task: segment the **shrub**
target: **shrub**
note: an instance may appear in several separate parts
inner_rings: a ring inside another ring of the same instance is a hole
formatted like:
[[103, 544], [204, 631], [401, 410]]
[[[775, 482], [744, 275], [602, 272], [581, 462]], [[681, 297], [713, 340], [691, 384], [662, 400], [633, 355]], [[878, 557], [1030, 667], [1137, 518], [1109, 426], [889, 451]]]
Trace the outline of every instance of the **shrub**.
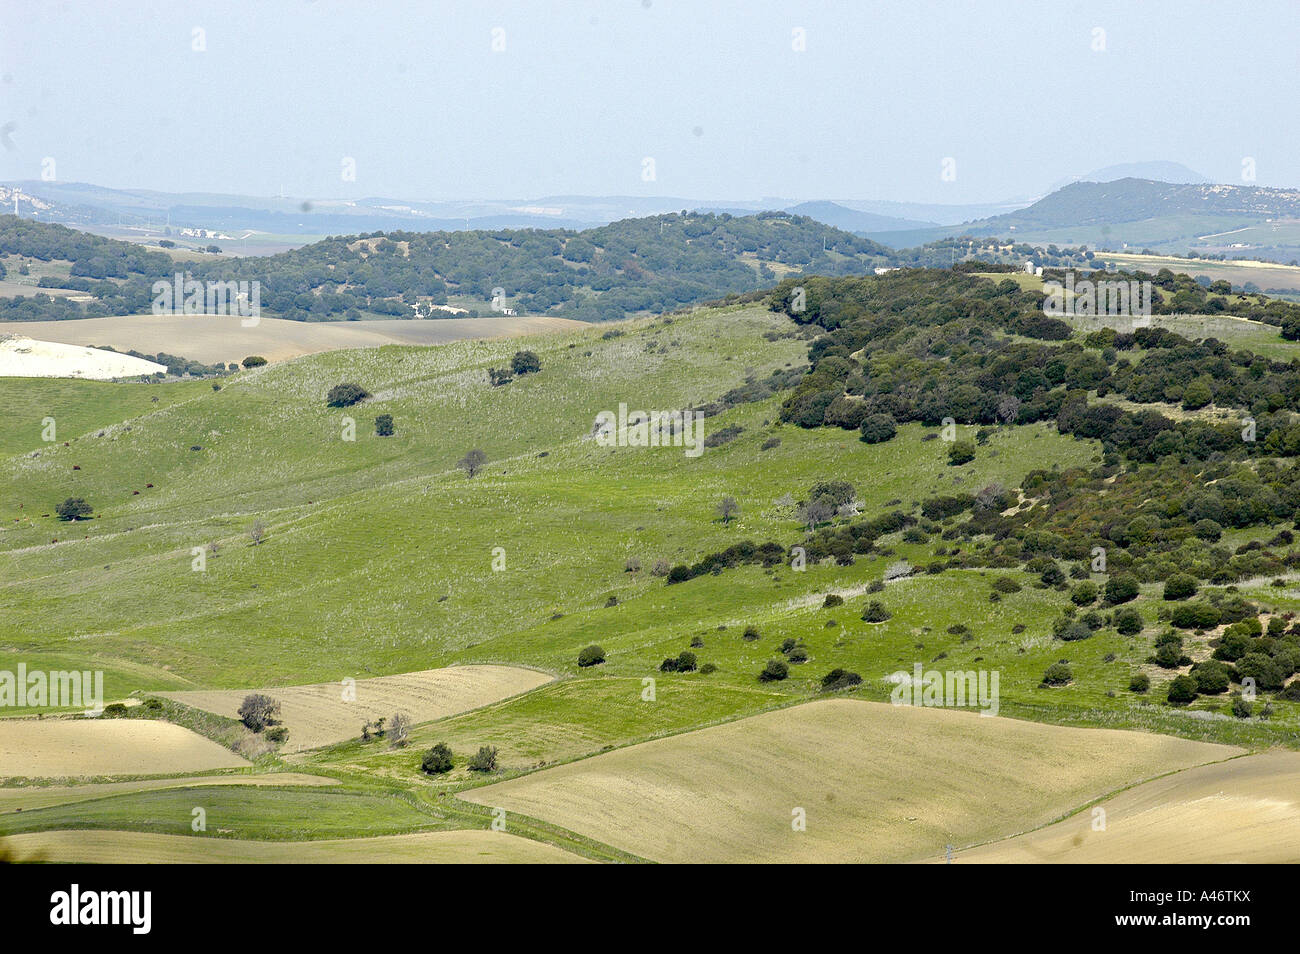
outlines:
[[421, 770], [427, 774], [443, 774], [451, 771], [454, 767], [454, 760], [449, 746], [443, 742], [438, 742], [424, 756], [421, 763]]
[[1093, 635], [1093, 630], [1089, 628], [1087, 624], [1080, 620], [1073, 620], [1068, 623], [1059, 634], [1059, 638], [1065, 641], [1076, 641], [1088, 639]]
[[1196, 681], [1197, 693], [1205, 695], [1216, 695], [1227, 691], [1230, 685], [1230, 677], [1228, 669], [1223, 663], [1216, 660], [1210, 660], [1195, 665], [1190, 674]]
[[1090, 581], [1086, 581], [1079, 584], [1072, 589], [1070, 595], [1071, 601], [1078, 606], [1085, 606], [1090, 605], [1095, 602], [1098, 594], [1098, 589], [1095, 583]]
[[1276, 690], [1282, 688], [1285, 678], [1281, 668], [1276, 661], [1263, 653], [1250, 652], [1236, 662], [1236, 669], [1242, 678], [1253, 678], [1260, 689], [1267, 690]]
[[971, 441], [959, 440], [951, 443], [947, 452], [949, 466], [961, 466], [975, 459], [975, 446]]
[[289, 736], [289, 731], [287, 727], [283, 726], [276, 726], [266, 730], [265, 736], [269, 741], [277, 743], [283, 743], [287, 741]]
[[834, 668], [821, 679], [821, 686], [824, 691], [835, 691], [852, 687], [862, 683], [862, 678], [858, 673], [839, 668]]
[[1223, 530], [1222, 526], [1213, 520], [1207, 519], [1202, 519], [1195, 524], [1193, 530], [1197, 537], [1208, 542], [1216, 542], [1221, 538]]
[[1182, 663], [1182, 656], [1181, 639], [1177, 641], [1157, 642], [1156, 649], [1152, 660], [1158, 665], [1166, 669], [1178, 668]]
[[786, 654], [788, 661], [792, 664], [801, 664], [807, 661], [809, 657], [807, 650], [803, 647], [797, 646]]
[[1165, 582], [1163, 590], [1163, 599], [1167, 601], [1184, 600], [1196, 595], [1198, 588], [1198, 584], [1196, 578], [1184, 573], [1174, 573]]
[[1049, 686], [1058, 686], [1065, 685], [1073, 680], [1073, 674], [1068, 664], [1059, 662], [1051, 665], [1046, 669], [1042, 679], [1042, 685]]
[[870, 444], [880, 443], [892, 439], [896, 434], [896, 420], [888, 414], [871, 414], [862, 420], [860, 427], [861, 441]]
[[823, 602], [823, 608], [830, 608], [843, 605], [844, 601], [842, 597], [837, 594], [827, 594]]
[[1169, 703], [1177, 705], [1187, 704], [1194, 700], [1197, 694], [1197, 684], [1195, 679], [1187, 675], [1179, 675], [1170, 682], [1167, 692], [1167, 699]]
[[1137, 693], [1144, 693], [1148, 691], [1150, 687], [1150, 678], [1144, 673], [1139, 673], [1130, 679], [1128, 690]]
[[268, 362], [265, 357], [257, 355], [252, 355], [244, 358], [241, 365], [246, 369], [266, 365]]
[[477, 753], [470, 760], [467, 766], [470, 771], [489, 773], [495, 771], [497, 766], [497, 748], [488, 746], [481, 746]]
[[592, 644], [581, 650], [578, 656], [578, 665], [584, 668], [604, 663], [606, 659], [605, 652], [601, 646]]
[[89, 516], [93, 511], [93, 507], [82, 498], [69, 497], [55, 507], [59, 518], [66, 521], [70, 521]]
[[517, 351], [511, 359], [511, 369], [517, 375], [522, 375], [539, 372], [541, 368], [540, 361], [537, 355], [531, 351]]
[[1300, 702], [1300, 679], [1291, 682], [1286, 686], [1282, 693], [1282, 697], [1289, 701]]
[[1221, 620], [1221, 614], [1218, 608], [1211, 604], [1203, 602], [1189, 602], [1177, 606], [1173, 608], [1170, 618], [1172, 625], [1181, 629], [1207, 629], [1217, 625]]
[[393, 419], [391, 414], [380, 414], [375, 419], [375, 430], [377, 435], [381, 437], [393, 436], [395, 432]]
[[992, 584], [993, 590], [1000, 593], [1009, 594], [1019, 592], [1022, 588], [1019, 582], [1013, 578], [1004, 576], [995, 579]]
[[260, 732], [266, 727], [273, 724], [280, 711], [280, 704], [272, 698], [264, 694], [254, 693], [245, 697], [238, 711], [239, 718], [244, 725], [253, 732]]
[[765, 682], [781, 681], [787, 678], [788, 674], [788, 668], [785, 662], [774, 659], [768, 661], [764, 668], [760, 673], [758, 677], [760, 681]]
[[1114, 626], [1121, 635], [1131, 636], [1140, 633], [1146, 623], [1137, 609], [1130, 607], [1124, 607], [1114, 612]]
[[345, 407], [354, 405], [371, 396], [364, 388], [354, 383], [340, 383], [330, 388], [327, 397], [327, 405], [333, 407]]
[[781, 438], [777, 437], [771, 437], [764, 441], [760, 448], [761, 451], [766, 451], [780, 446], [781, 442]]
[[691, 568], [683, 564], [679, 564], [671, 568], [667, 575], [667, 583], [672, 584], [684, 582], [692, 578]]
[[707, 675], [717, 671], [718, 667], [713, 663], [709, 662], [702, 665], [699, 669], [699, 673], [703, 675]]
[[1232, 712], [1235, 717], [1244, 719], [1250, 717], [1252, 713], [1252, 706], [1239, 694], [1235, 694], [1232, 698], [1232, 702], [1231, 706]]
[[1118, 574], [1111, 577], [1105, 584], [1105, 598], [1108, 603], [1115, 605], [1127, 602], [1137, 597], [1140, 591], [1137, 580], [1132, 576], [1125, 574]]
[[884, 622], [891, 618], [892, 614], [878, 601], [873, 601], [868, 604], [863, 613], [861, 619], [867, 622], [874, 623]]
[[745, 641], [754, 641], [760, 639], [760, 634], [756, 627], [748, 625], [743, 632], [742, 637]]

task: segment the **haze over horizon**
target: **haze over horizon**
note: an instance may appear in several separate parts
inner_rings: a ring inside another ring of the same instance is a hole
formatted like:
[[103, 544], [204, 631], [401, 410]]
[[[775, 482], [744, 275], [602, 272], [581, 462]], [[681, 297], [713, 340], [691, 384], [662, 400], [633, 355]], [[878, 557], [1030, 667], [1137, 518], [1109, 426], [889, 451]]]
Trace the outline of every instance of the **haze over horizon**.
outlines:
[[[530, 198], [551, 195], [683, 196], [702, 199], [827, 198], [948, 203], [992, 202], [1044, 193], [1055, 183], [1099, 167], [1145, 160], [1178, 161], [1220, 182], [1273, 186], [1300, 184], [1300, 161], [1271, 105], [1280, 63], [1289, 63], [1300, 35], [1288, 4], [1264, 2], [1223, 30], [1205, 30], [1205, 18], [1222, 15], [1207, 3], [1065, 5], [1044, 10], [1008, 1], [969, 9], [937, 3], [826, 4], [790, 12], [775, 2], [712, 4], [705, 9], [666, 0], [574, 4], [555, 10], [512, 2], [476, 6], [393, 3], [362, 11], [337, 3], [298, 3], [275, 7], [142, 3], [129, 10], [70, 2], [30, 8], [0, 38], [0, 180], [39, 179], [51, 158], [56, 181], [169, 191], [352, 198], [386, 196], [417, 199]], [[1254, 159], [1257, 179], [1242, 179], [1246, 158]], [[1193, 71], [1175, 68], [1191, 59], [1208, 67]]]

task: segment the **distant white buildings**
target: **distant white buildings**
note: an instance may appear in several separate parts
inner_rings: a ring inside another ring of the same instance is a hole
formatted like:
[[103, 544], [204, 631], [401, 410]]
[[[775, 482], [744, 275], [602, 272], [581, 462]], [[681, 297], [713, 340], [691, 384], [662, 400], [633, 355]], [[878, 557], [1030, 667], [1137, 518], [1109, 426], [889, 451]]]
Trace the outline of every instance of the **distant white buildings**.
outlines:
[[435, 313], [439, 313], [455, 315], [465, 315], [469, 312], [465, 309], [447, 305], [442, 305], [425, 302], [417, 302], [413, 307], [416, 318], [430, 318], [435, 317]]

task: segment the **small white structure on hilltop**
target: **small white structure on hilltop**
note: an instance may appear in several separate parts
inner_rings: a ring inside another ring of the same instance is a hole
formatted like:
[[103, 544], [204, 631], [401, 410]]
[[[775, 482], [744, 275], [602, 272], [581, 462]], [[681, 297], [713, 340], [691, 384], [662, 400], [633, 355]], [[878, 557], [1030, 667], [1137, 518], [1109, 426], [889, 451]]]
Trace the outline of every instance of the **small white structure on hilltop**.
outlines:
[[166, 373], [167, 366], [152, 361], [110, 351], [61, 343], [41, 341], [18, 335], [0, 335], [0, 377], [60, 377], [102, 380]]

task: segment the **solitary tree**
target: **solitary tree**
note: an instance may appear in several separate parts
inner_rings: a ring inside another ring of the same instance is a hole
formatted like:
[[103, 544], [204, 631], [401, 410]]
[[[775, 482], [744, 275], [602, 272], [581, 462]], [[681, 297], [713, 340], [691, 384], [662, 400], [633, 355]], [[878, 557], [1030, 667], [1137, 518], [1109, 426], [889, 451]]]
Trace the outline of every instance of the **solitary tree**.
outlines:
[[489, 746], [481, 746], [476, 755], [471, 758], [467, 767], [472, 771], [484, 773], [489, 773], [495, 771], [497, 764], [497, 748]]
[[739, 505], [733, 497], [729, 496], [725, 496], [716, 505], [715, 509], [724, 524], [728, 524], [730, 520], [736, 516], [740, 509]]
[[245, 726], [254, 732], [260, 732], [267, 726], [273, 724], [280, 712], [280, 703], [265, 694], [254, 693], [246, 696], [238, 711], [238, 715]]
[[375, 419], [375, 426], [376, 434], [381, 437], [392, 436], [395, 432], [393, 419], [391, 414], [380, 414]]
[[457, 467], [465, 471], [470, 478], [476, 476], [486, 464], [487, 460], [486, 454], [482, 450], [475, 449], [470, 451], [457, 462]]
[[836, 510], [834, 506], [824, 498], [818, 498], [807, 502], [799, 508], [798, 515], [804, 524], [811, 530], [820, 524], [825, 522], [835, 516]]
[[393, 715], [389, 721], [388, 735], [391, 743], [394, 747], [401, 747], [407, 744], [412, 721], [410, 716], [400, 711]]
[[82, 498], [69, 497], [55, 507], [59, 518], [68, 521], [74, 520], [90, 515], [94, 509]]
[[353, 405], [371, 396], [363, 387], [354, 383], [341, 383], [332, 387], [328, 393], [327, 398], [328, 405], [334, 407], [345, 407]]
[[451, 750], [446, 743], [441, 742], [434, 745], [425, 755], [422, 760], [421, 767], [426, 774], [443, 774], [450, 771], [454, 767], [454, 763]]

